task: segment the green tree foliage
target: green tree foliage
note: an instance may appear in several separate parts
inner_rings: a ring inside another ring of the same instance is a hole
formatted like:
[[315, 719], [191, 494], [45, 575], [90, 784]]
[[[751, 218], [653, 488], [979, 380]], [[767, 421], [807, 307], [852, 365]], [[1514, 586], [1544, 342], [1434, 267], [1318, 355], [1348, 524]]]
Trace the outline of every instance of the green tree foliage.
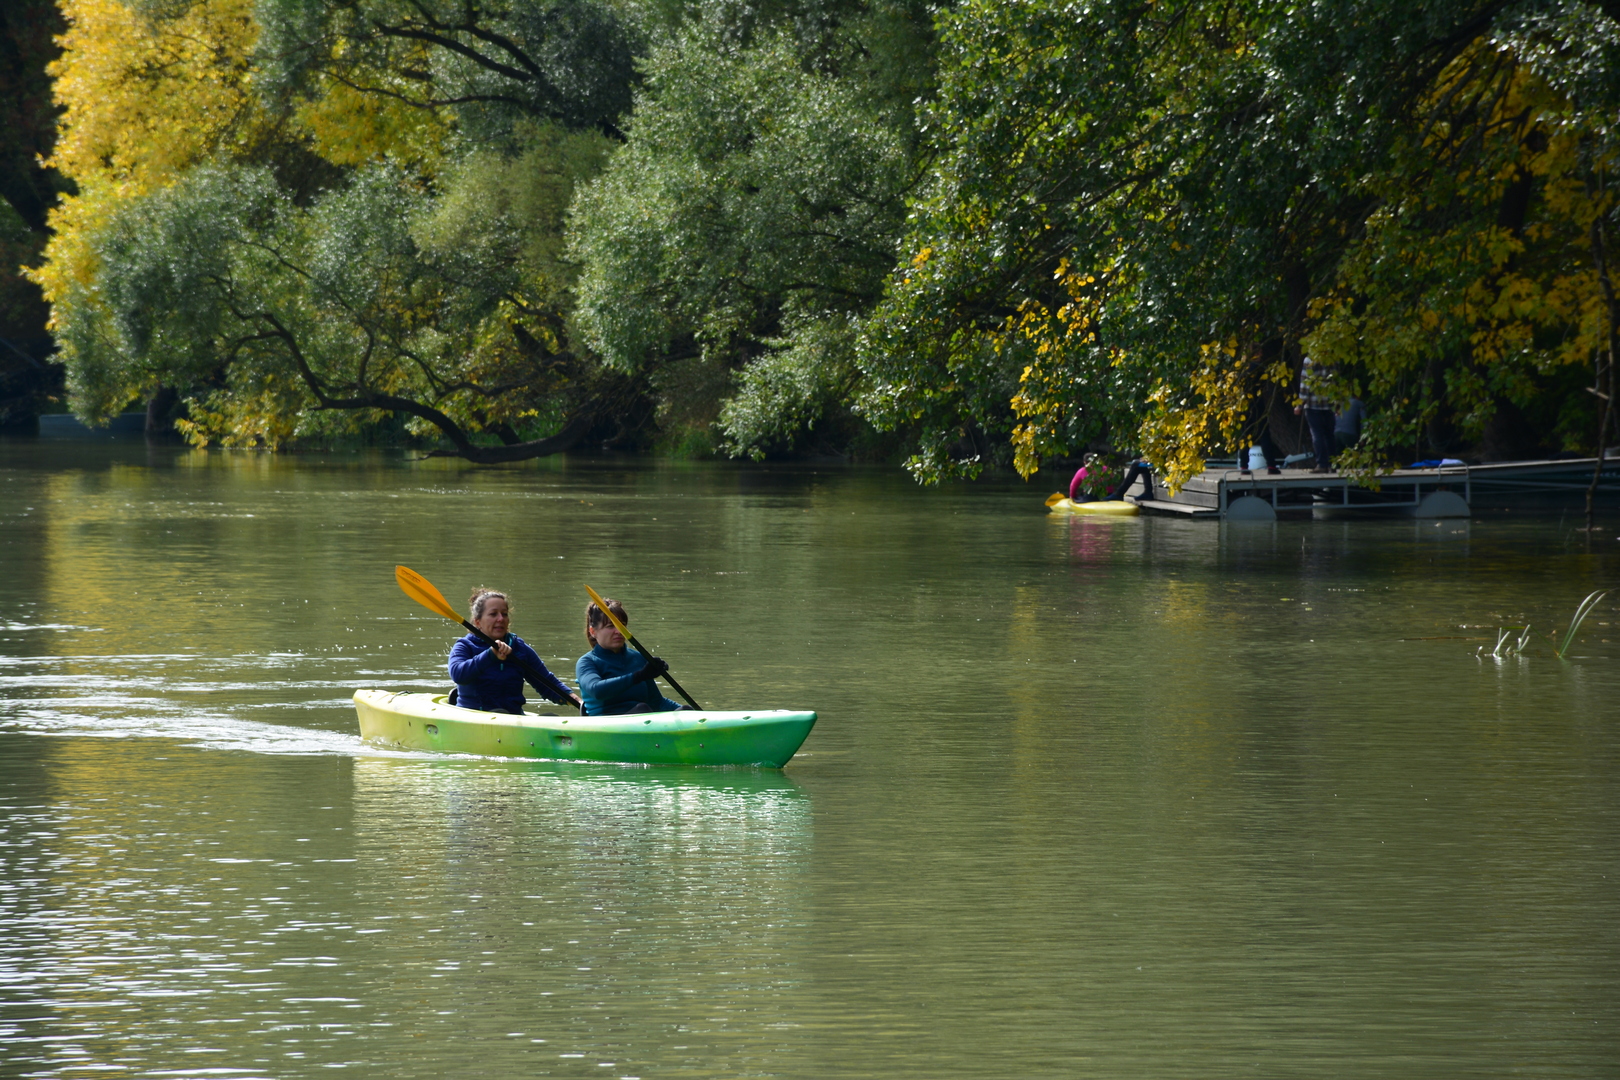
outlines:
[[[870, 413], [883, 424], [918, 423], [923, 434], [912, 468], [925, 479], [978, 470], [997, 445], [1010, 445], [1021, 471], [1100, 437], [1146, 452], [1175, 482], [1200, 468], [1205, 453], [1246, 444], [1257, 395], [1290, 391], [1305, 349], [1339, 368], [1338, 394], [1360, 389], [1377, 417], [1360, 459], [1368, 470], [1442, 419], [1462, 432], [1479, 432], [1493, 403], [1550, 392], [1567, 403], [1570, 387], [1550, 370], [1581, 355], [1553, 344], [1579, 334], [1589, 301], [1557, 298], [1558, 282], [1590, 268], [1589, 211], [1557, 210], [1572, 178], [1605, 175], [1610, 135], [1597, 118], [1613, 114], [1611, 22], [1587, 4], [1328, 1], [1311, 5], [1088, 2], [1003, 4], [982, 0], [945, 15], [940, 97], [926, 119], [940, 156], [905, 243], [907, 258], [862, 341]], [[1414, 344], [1414, 318], [1433, 303], [1450, 303], [1489, 272], [1504, 321], [1537, 325], [1493, 352], [1461, 349], [1474, 316], [1457, 315], [1448, 340]], [[1462, 228], [1426, 255], [1453, 294], [1432, 296], [1435, 280], [1395, 269], [1416, 236], [1433, 242], [1452, 222]], [[1547, 301], [1541, 314], [1512, 311], [1499, 270], [1513, 258]], [[1531, 161], [1556, 114], [1581, 152]], [[1530, 200], [1515, 228], [1527, 239], [1488, 243], [1508, 197]], [[1553, 230], [1534, 259], [1514, 247], [1541, 235], [1531, 223]], [[1373, 330], [1379, 318], [1409, 331], [1396, 342]], [[1428, 372], [1429, 397], [1413, 392], [1413, 364]]]
[[718, 4], [653, 47], [626, 144], [579, 202], [573, 224], [574, 251], [581, 264], [579, 318], [593, 345], [617, 369], [647, 373], [663, 395], [666, 423], [704, 433], [715, 420], [730, 452], [754, 456], [791, 447], [830, 412], [846, 411], [860, 380], [853, 349], [858, 320], [880, 299], [904, 220], [905, 196], [920, 175], [912, 109], [931, 78], [932, 29], [923, 5], [875, 3], [748, 8]]
[[1394, 139], [1386, 169], [1367, 184], [1377, 201], [1338, 267], [1335, 281], [1312, 299], [1313, 328], [1303, 344], [1316, 358], [1339, 368], [1345, 392], [1359, 391], [1383, 405], [1356, 456], [1362, 468], [1374, 470], [1387, 447], [1429, 446], [1440, 449], [1483, 439], [1489, 449], [1593, 449], [1595, 430], [1590, 382], [1594, 357], [1607, 364], [1616, 320], [1609, 271], [1617, 144], [1614, 128], [1620, 97], [1620, 26], [1581, 4], [1527, 10], [1498, 20], [1494, 36], [1470, 44], [1438, 77], [1414, 110], [1420, 121]]
[[[397, 413], [448, 438], [460, 456], [488, 462], [532, 456], [575, 441], [591, 413], [569, 406], [591, 381], [561, 345], [564, 327], [544, 292], [525, 286], [545, 252], [526, 253], [521, 196], [561, 208], [573, 178], [542, 167], [552, 155], [537, 151], [526, 161], [467, 162], [438, 197], [423, 198], [409, 174], [385, 164], [365, 168], [303, 208], [289, 201], [269, 169], [203, 167], [117, 216], [101, 238], [107, 322], [73, 323], [67, 343], [82, 362], [75, 370], [81, 407], [98, 414], [115, 408], [131, 378], [125, 364], [145, 365], [162, 356], [164, 377], [199, 390], [184, 429], [195, 438], [272, 445]], [[483, 430], [499, 436], [504, 446], [480, 446], [470, 436]]]
[[[95, 420], [164, 385], [180, 389], [190, 410], [181, 427], [193, 440], [270, 445], [401, 418], [417, 433], [442, 436], [456, 454], [478, 461], [513, 460], [557, 451], [577, 441], [602, 414], [622, 410], [629, 385], [570, 346], [569, 268], [560, 260], [564, 215], [576, 184], [598, 170], [609, 146], [607, 105], [569, 97], [570, 89], [597, 96], [596, 83], [548, 83], [542, 92], [517, 54], [566, 61], [573, 32], [612, 37], [613, 15], [575, 5], [520, 4], [448, 26], [456, 11], [422, 6], [263, 2], [254, 17], [238, 0], [192, 0], [128, 7], [113, 0], [76, 0], [78, 17], [57, 85], [68, 100], [69, 137], [62, 155], [85, 192], [63, 208], [51, 263], [44, 271], [79, 413]], [[504, 76], [470, 55], [484, 45], [521, 66]], [[624, 70], [622, 34], [604, 53]], [[128, 137], [166, 114], [153, 139]]]
[[1360, 394], [1374, 417], [1351, 462], [1367, 474], [1410, 452], [1587, 448], [1605, 439], [1596, 408], [1615, 369], [1615, 129], [1620, 38], [1612, 12], [1583, 0], [1320, 0], [1316, 3], [1101, 0], [971, 0], [941, 9], [913, 0], [498, 0], [60, 0], [69, 24], [55, 83], [65, 114], [53, 161], [79, 188], [52, 214], [56, 232], [40, 271], [81, 412], [99, 417], [165, 385], [184, 393], [192, 438], [271, 443], [394, 418], [478, 460], [506, 460], [563, 447], [601, 418], [636, 416], [655, 397], [667, 440], [754, 456], [796, 448], [857, 417], [909, 439], [918, 478], [934, 480], [1009, 460], [1027, 475], [1045, 458], [1102, 443], [1146, 453], [1174, 484], [1290, 412], [1303, 355], [1334, 371], [1333, 395]]
[[485, 139], [506, 134], [514, 116], [554, 121], [570, 129], [595, 128], [616, 137], [618, 121], [630, 106], [639, 36], [611, 6], [586, 0], [514, 0], [479, 6], [462, 0], [259, 0], [255, 14], [264, 31], [258, 52], [267, 87], [286, 92], [332, 82], [359, 93], [380, 96], [420, 108], [454, 108], [466, 132]]

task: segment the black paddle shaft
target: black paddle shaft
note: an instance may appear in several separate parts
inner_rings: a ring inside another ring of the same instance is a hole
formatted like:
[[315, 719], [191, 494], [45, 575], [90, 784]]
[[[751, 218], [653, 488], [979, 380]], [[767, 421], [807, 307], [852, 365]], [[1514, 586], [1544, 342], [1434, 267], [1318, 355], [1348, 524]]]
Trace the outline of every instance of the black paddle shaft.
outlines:
[[[537, 687], [545, 681], [543, 672], [527, 662], [513, 655], [511, 659]], [[495, 640], [467, 621], [463, 619], [460, 624], [481, 640], [492, 646], [495, 644]], [[565, 699], [561, 704], [572, 704]], [[584, 704], [580, 704], [581, 712]]]
[[[661, 676], [694, 710], [703, 711], [692, 698], [667, 671]], [[627, 635], [627, 641], [647, 658], [651, 659], [653, 654], [632, 635]]]

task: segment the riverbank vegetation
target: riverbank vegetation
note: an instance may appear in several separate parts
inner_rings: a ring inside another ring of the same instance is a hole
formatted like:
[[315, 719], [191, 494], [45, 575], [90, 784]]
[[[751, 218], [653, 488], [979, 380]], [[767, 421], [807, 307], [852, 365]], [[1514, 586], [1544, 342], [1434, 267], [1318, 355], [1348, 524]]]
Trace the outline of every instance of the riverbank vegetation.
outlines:
[[0, 432], [27, 430], [38, 413], [60, 407], [63, 391], [61, 365], [52, 361], [53, 345], [47, 330], [49, 310], [37, 285], [27, 279], [23, 267], [38, 264], [49, 236], [47, 216], [59, 193], [70, 188], [59, 174], [38, 164], [52, 147], [56, 117], [47, 65], [59, 53], [53, 38], [64, 30], [64, 21], [53, 0], [14, 0], [0, 7]]
[[60, 0], [68, 26], [52, 74], [63, 115], [50, 164], [77, 187], [52, 211], [50, 245], [33, 273], [49, 300], [77, 411], [93, 419], [162, 394], [189, 439], [273, 446], [387, 429], [478, 461], [517, 460], [593, 441], [680, 453], [897, 455], [929, 482], [1009, 463], [1028, 476], [1044, 461], [1102, 448], [1146, 454], [1174, 486], [1210, 456], [1248, 445], [1262, 424], [1284, 445], [1304, 441], [1292, 411], [1303, 356], [1334, 369], [1333, 395], [1364, 399], [1372, 419], [1347, 463], [1368, 473], [1411, 455], [1591, 452], [1608, 440], [1618, 305], [1613, 280], [1620, 33], [1613, 6], [1579, 2], [1233, 3], [851, 0], [701, 4], [648, 0]]

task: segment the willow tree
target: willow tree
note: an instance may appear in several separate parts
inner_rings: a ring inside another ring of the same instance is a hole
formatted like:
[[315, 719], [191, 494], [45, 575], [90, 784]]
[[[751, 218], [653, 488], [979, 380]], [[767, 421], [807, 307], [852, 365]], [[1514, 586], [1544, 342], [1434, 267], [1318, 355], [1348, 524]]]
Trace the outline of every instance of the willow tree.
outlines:
[[189, 407], [181, 428], [194, 440], [262, 444], [365, 427], [392, 416], [420, 434], [442, 436], [457, 455], [481, 461], [515, 460], [567, 448], [635, 390], [573, 347], [568, 321], [571, 270], [560, 260], [563, 219], [575, 185], [601, 167], [616, 112], [628, 103], [630, 40], [608, 8], [580, 3], [517, 3], [464, 19], [465, 5], [225, 0], [67, 0], [69, 30], [55, 76], [66, 116], [55, 163], [82, 188], [55, 215], [57, 234], [39, 277], [52, 301], [77, 411], [94, 420], [163, 385], [179, 391]]
[[880, 423], [918, 423], [924, 435], [911, 467], [924, 479], [974, 471], [1003, 446], [1026, 476], [1044, 459], [1101, 439], [1148, 454], [1176, 485], [1201, 467], [1206, 453], [1246, 446], [1257, 421], [1287, 414], [1304, 353], [1337, 367], [1337, 394], [1361, 393], [1375, 417], [1356, 461], [1371, 472], [1395, 455], [1483, 436], [1510, 405], [1575, 446], [1590, 444], [1591, 400], [1568, 374], [1603, 335], [1600, 275], [1592, 273], [1591, 223], [1607, 221], [1615, 23], [1587, 3], [1430, 2], [1403, 5], [1337, 0], [1302, 7], [1254, 0], [1222, 5], [983, 1], [945, 15], [940, 98], [928, 116], [939, 167], [918, 205], [888, 297], [866, 328], [861, 363], [872, 384], [864, 403]]
[[881, 298], [906, 213], [906, 197], [923, 173], [915, 122], [915, 102], [932, 91], [932, 8], [919, 2], [835, 3], [717, 5], [675, 28], [652, 47], [625, 145], [580, 199], [573, 222], [574, 253], [580, 262], [580, 321], [594, 347], [617, 369], [646, 377], [658, 390], [671, 438], [754, 457], [805, 445], [829, 425], [857, 435], [849, 410], [863, 379], [854, 359], [859, 322]]

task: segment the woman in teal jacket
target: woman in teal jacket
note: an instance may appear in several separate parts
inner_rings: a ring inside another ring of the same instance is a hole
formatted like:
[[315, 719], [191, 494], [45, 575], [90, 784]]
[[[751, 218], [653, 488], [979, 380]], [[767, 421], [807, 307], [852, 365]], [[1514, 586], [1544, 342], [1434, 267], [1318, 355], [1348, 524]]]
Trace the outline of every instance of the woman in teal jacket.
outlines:
[[[667, 663], [660, 658], [647, 656], [628, 648], [624, 637], [593, 601], [586, 606], [586, 636], [593, 648], [576, 661], [576, 677], [585, 715], [617, 715], [678, 710], [686, 707], [661, 695], [655, 681], [669, 670]], [[603, 601], [621, 623], [628, 624], [628, 617], [621, 603], [609, 597]]]

